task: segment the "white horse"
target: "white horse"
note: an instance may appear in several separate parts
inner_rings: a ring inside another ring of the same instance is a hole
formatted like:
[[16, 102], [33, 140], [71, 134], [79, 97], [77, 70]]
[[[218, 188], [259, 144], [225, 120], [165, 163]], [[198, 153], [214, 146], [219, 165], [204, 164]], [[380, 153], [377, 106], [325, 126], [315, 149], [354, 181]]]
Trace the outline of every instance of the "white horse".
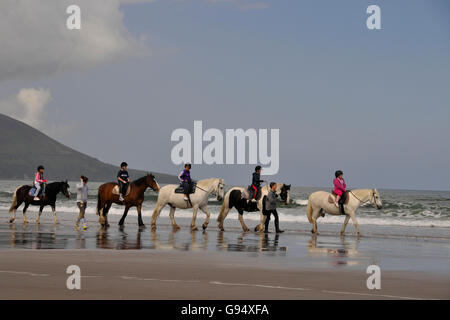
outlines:
[[195, 224], [198, 209], [202, 210], [206, 215], [206, 219], [203, 225], [203, 231], [207, 228], [210, 218], [210, 213], [207, 208], [208, 200], [210, 194], [216, 194], [218, 202], [222, 200], [224, 196], [224, 191], [225, 183], [224, 179], [218, 178], [209, 178], [211, 179], [198, 180], [195, 192], [189, 195], [190, 203], [184, 199], [185, 195], [181, 193], [175, 193], [175, 189], [179, 186], [173, 184], [162, 187], [159, 192], [156, 206], [153, 212], [152, 221], [152, 230], [156, 230], [156, 221], [159, 216], [162, 209], [169, 203], [170, 211], [169, 215], [174, 229], [179, 229], [179, 228], [174, 219], [174, 215], [176, 208], [183, 209], [193, 208], [193, 216], [191, 226], [191, 230], [198, 230]]
[[[239, 211], [238, 217], [242, 227], [243, 231], [249, 231], [249, 229], [246, 225], [243, 219], [243, 215], [244, 211], [248, 211], [246, 199], [242, 199], [241, 196], [242, 193], [247, 192], [247, 189], [242, 187], [233, 187], [226, 193], [220, 213], [217, 219], [218, 223], [219, 221], [218, 228], [222, 231], [224, 231], [224, 226], [223, 228], [224, 221], [229, 211], [234, 207]], [[269, 184], [261, 187], [261, 195], [259, 199], [256, 204], [257, 208], [250, 211], [260, 211], [260, 223], [255, 227], [255, 231], [263, 231], [266, 217], [263, 213], [263, 200], [270, 190]], [[280, 197], [285, 204], [289, 204], [290, 198], [290, 185], [286, 185], [281, 183], [277, 183], [277, 187], [276, 192]]]
[[[355, 215], [359, 206], [365, 203], [369, 202], [378, 209], [382, 209], [382, 202], [379, 194], [376, 189], [356, 189], [348, 192], [348, 198], [345, 202], [344, 206], [344, 210], [346, 214], [345, 220], [341, 231], [341, 235], [344, 235], [346, 226], [351, 217], [352, 220], [358, 235], [361, 235]], [[339, 215], [341, 214], [338, 207], [334, 203], [334, 197], [328, 192], [322, 191], [318, 191], [313, 193], [309, 196], [307, 208], [307, 216], [310, 223], [313, 224], [313, 229], [310, 231], [315, 234], [317, 233], [317, 220], [319, 216], [325, 217], [325, 213], [335, 215]]]

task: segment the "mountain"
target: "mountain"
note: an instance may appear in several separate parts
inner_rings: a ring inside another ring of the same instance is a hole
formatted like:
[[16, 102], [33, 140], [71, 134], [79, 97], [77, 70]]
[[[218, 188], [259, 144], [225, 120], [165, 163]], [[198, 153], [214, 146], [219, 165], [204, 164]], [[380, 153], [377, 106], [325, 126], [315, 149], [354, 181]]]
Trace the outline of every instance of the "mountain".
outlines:
[[[2, 114], [0, 114], [0, 179], [31, 179], [38, 165], [42, 164], [45, 168], [45, 177], [49, 180], [61, 180], [65, 179], [78, 181], [81, 174], [86, 176], [92, 181], [114, 181], [120, 167], [102, 162], [97, 159], [72, 149], [58, 142], [32, 127], [24, 123]], [[159, 183], [175, 183], [177, 180], [175, 176], [161, 173], [157, 173], [152, 171]], [[134, 179], [138, 178], [146, 174], [146, 171], [129, 169], [130, 176]]]

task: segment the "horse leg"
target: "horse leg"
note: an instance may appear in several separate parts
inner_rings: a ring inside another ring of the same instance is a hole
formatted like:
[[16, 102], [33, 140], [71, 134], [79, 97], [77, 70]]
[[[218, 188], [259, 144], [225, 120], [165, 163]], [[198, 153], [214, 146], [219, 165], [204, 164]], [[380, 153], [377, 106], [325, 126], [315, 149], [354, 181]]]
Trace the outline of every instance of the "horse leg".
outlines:
[[29, 203], [25, 203], [25, 205], [23, 211], [23, 217], [24, 221], [23, 219], [24, 224], [28, 223], [28, 221], [26, 217], [26, 211], [29, 205]]
[[138, 215], [138, 225], [140, 229], [145, 228], [145, 224], [143, 223], [142, 216], [141, 212], [142, 206], [140, 203], [137, 207]]
[[199, 229], [196, 226], [196, 220], [198, 208], [198, 206], [194, 206], [193, 209], [193, 216], [191, 224], [191, 231], [196, 231]]
[[152, 231], [155, 231], [156, 229], [156, 221], [159, 216], [161, 211], [165, 205], [161, 206], [157, 203], [153, 212], [152, 219], [151, 228], [152, 226]]
[[179, 230], [180, 228], [176, 223], [174, 218], [174, 214], [176, 209], [174, 206], [170, 206], [170, 209], [169, 216], [171, 220], [172, 225], [174, 230]]
[[246, 226], [246, 225], [243, 218], [244, 211], [241, 207], [241, 209], [238, 209], [238, 218], [241, 224], [241, 226], [244, 232], [247, 232], [251, 230]]
[[264, 227], [263, 227], [265, 224], [266, 217], [262, 212], [262, 210], [260, 210], [260, 223], [255, 227], [255, 231], [263, 231], [264, 229]]
[[123, 226], [125, 219], [128, 213], [130, 207], [127, 205], [126, 205], [122, 216], [118, 224], [119, 226]]
[[347, 225], [350, 218], [350, 216], [348, 215], [346, 215], [343, 226], [342, 225], [341, 233], [340, 231], [341, 235], [344, 235], [345, 234], [345, 230]]
[[13, 216], [10, 220], [10, 223], [13, 223], [15, 221], [16, 217], [17, 210], [24, 201], [22, 200], [18, 200], [16, 205], [13, 208]]
[[225, 231], [224, 226], [224, 221], [230, 210], [229, 208], [225, 208], [222, 210], [224, 210], [221, 215], [219, 213], [218, 222], [219, 222], [218, 227], [221, 231]]
[[40, 218], [43, 210], [43, 206], [41, 205], [39, 209], [38, 216], [36, 222], [36, 224], [40, 224]]
[[320, 208], [319, 210], [314, 210], [312, 214], [313, 225], [313, 229], [310, 231], [314, 234], [319, 234], [317, 230], [318, 230], [317, 225], [317, 219], [320, 214], [320, 210], [321, 212]]
[[210, 219], [210, 213], [206, 206], [204, 207], [199, 208], [206, 214], [206, 218], [204, 224], [202, 226], [203, 230], [204, 230], [208, 227]]
[[50, 206], [52, 207], [53, 217], [54, 215], [54, 220], [55, 224], [59, 224], [59, 222], [56, 215], [56, 210], [55, 205]]
[[112, 205], [112, 202], [108, 202], [110, 203], [107, 203], [105, 208], [104, 211], [104, 221], [105, 227], [109, 227], [110, 226], [108, 222], [108, 213]]
[[358, 223], [356, 219], [355, 214], [354, 212], [349, 212], [348, 214], [351, 218], [357, 232], [357, 235], [360, 236], [361, 234], [359, 228]]

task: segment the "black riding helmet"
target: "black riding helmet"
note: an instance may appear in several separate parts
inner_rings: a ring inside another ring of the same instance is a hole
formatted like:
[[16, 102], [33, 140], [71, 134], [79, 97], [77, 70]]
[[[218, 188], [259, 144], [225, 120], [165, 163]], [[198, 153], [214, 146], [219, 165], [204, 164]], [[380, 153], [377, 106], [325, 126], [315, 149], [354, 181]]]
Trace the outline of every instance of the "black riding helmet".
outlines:
[[259, 165], [255, 167], [255, 172], [259, 170], [261, 170], [261, 165], [260, 167]]
[[37, 172], [38, 171], [42, 170], [40, 169], [45, 170], [43, 166], [41, 165], [40, 164], [37, 168]]
[[184, 168], [189, 167], [190, 170], [191, 168], [191, 164], [190, 163], [186, 163], [184, 166]]
[[122, 162], [120, 166], [121, 167], [125, 167], [123, 166], [127, 167], [129, 165], [125, 162]]
[[343, 171], [339, 170], [338, 169], [335, 173], [335, 176], [336, 178], [340, 176], [341, 175], [343, 175]]

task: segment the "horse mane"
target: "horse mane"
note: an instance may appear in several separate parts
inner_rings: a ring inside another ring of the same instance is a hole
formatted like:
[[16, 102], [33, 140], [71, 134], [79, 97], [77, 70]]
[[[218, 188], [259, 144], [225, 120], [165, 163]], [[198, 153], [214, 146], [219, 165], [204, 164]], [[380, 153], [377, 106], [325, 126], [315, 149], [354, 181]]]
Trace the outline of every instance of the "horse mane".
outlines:
[[146, 181], [146, 176], [144, 176], [132, 182], [134, 184], [137, 186], [139, 186], [143, 185]]

